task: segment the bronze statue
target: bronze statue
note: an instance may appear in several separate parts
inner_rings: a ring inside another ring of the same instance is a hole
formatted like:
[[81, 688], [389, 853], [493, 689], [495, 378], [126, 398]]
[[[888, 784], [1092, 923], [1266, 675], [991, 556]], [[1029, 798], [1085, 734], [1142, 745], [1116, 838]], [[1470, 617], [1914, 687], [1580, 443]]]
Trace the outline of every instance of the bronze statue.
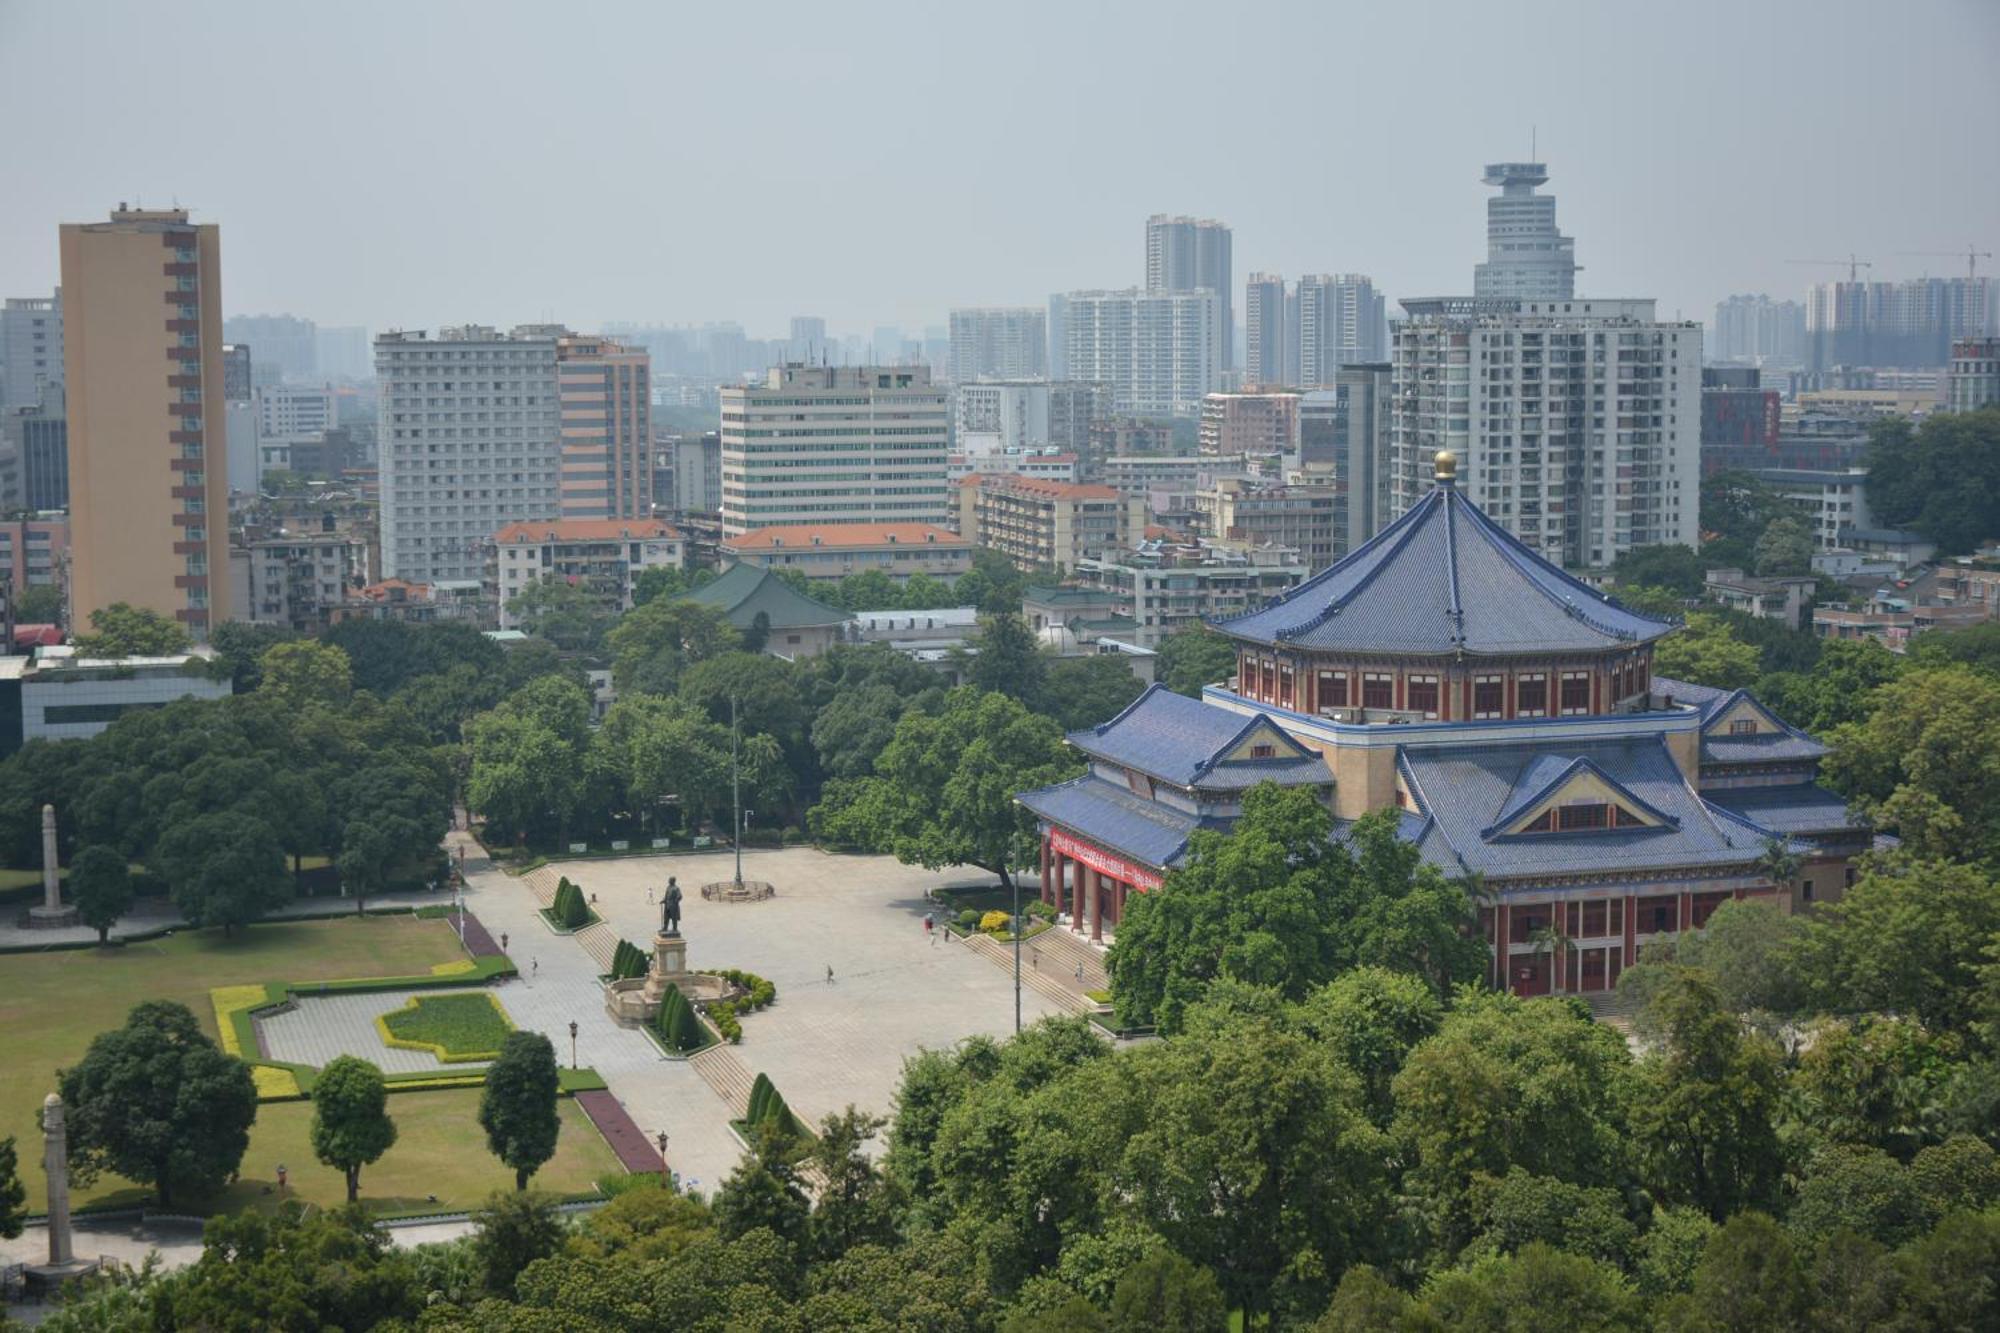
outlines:
[[667, 888], [662, 900], [663, 905], [662, 918], [662, 934], [677, 935], [680, 916], [680, 905], [683, 898], [675, 877], [670, 876]]

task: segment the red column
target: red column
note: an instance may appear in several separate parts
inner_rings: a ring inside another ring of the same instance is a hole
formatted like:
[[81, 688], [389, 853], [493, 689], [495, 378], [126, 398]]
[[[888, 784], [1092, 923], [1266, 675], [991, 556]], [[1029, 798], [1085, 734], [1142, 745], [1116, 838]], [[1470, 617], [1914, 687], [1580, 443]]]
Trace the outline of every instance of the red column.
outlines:
[[1692, 929], [1691, 913], [1692, 907], [1692, 894], [1688, 891], [1684, 891], [1678, 895], [1677, 918], [1677, 933], [1684, 933]]
[[1505, 991], [1511, 990], [1510, 944], [1511, 926], [1511, 907], [1503, 902], [1496, 911], [1496, 970], [1499, 988]]
[[1092, 942], [1102, 942], [1102, 923], [1101, 902], [1103, 891], [1103, 876], [1092, 867], [1084, 866], [1080, 869], [1085, 879], [1085, 893], [1086, 909], [1089, 919], [1089, 931]]
[[1051, 904], [1051, 854], [1048, 836], [1045, 835], [1040, 844], [1040, 871], [1041, 899], [1046, 904]]
[[1623, 959], [1622, 967], [1631, 967], [1636, 961], [1636, 895], [1627, 895], [1624, 902]]

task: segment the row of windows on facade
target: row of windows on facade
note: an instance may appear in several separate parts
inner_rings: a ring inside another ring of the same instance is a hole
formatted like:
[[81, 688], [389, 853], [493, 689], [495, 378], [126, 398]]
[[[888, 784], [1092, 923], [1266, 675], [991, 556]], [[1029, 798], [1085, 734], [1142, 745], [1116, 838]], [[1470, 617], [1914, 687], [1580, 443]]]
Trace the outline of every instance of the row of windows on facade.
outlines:
[[[1323, 709], [1358, 706], [1365, 709], [1420, 712], [1430, 719], [1440, 716], [1441, 676], [1429, 673], [1401, 673], [1403, 704], [1396, 704], [1398, 672], [1317, 671], [1316, 707]], [[1557, 709], [1562, 716], [1588, 714], [1591, 710], [1591, 673], [1587, 671], [1515, 673], [1513, 717], [1548, 716], [1550, 676], [1557, 676]], [[1294, 668], [1265, 659], [1246, 661], [1240, 691], [1247, 696], [1285, 708], [1303, 707], [1306, 701], [1296, 687]], [[1471, 716], [1476, 720], [1499, 719], [1510, 715], [1507, 711], [1507, 675], [1492, 672], [1471, 677]], [[1650, 682], [1648, 664], [1635, 660], [1617, 666], [1612, 677], [1613, 699], [1625, 699], [1646, 691]], [[1358, 675], [1358, 689], [1349, 688]]]

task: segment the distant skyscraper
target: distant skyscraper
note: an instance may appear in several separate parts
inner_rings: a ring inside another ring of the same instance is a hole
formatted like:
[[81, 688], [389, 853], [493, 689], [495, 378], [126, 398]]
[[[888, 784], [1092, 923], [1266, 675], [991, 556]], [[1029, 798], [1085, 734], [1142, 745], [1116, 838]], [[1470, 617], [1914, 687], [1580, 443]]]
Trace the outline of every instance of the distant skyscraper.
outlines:
[[1246, 283], [1246, 351], [1244, 380], [1246, 387], [1269, 387], [1290, 384], [1287, 374], [1286, 282], [1281, 275], [1253, 273]]
[[227, 401], [237, 402], [250, 401], [253, 396], [253, 376], [252, 351], [246, 344], [230, 343], [223, 347], [224, 381], [224, 396]]
[[652, 513], [650, 452], [652, 432], [650, 359], [647, 353], [599, 336], [568, 336], [559, 339], [557, 349], [561, 452], [558, 486], [558, 516], [565, 519], [641, 519]]
[[1805, 307], [1798, 302], [1779, 300], [1761, 294], [1732, 296], [1716, 306], [1713, 337], [1705, 353], [1713, 362], [1748, 362], [1760, 365], [1799, 366], [1805, 364]]
[[790, 321], [787, 359], [804, 363], [818, 362], [826, 358], [828, 343], [825, 319], [815, 316], [793, 316]]
[[365, 381], [373, 376], [373, 363], [368, 330], [361, 326], [321, 327], [315, 329], [316, 377], [328, 380]]
[[1186, 291], [1075, 291], [1060, 298], [1067, 378], [1080, 381], [1099, 381], [1108, 385], [1114, 413], [1158, 417], [1195, 413], [1215, 379], [1214, 294], [1206, 289]]
[[71, 519], [71, 606], [74, 625], [89, 626], [91, 614], [119, 601], [174, 617], [199, 641], [229, 615], [228, 495], [218, 227], [190, 224], [186, 210], [141, 210], [119, 207], [106, 223], [64, 224], [60, 232]]
[[284, 380], [305, 382], [318, 378], [318, 330], [312, 321], [288, 315], [230, 316], [224, 324], [226, 342], [250, 344], [257, 365], [274, 367]]
[[1295, 345], [1296, 377], [1299, 387], [1314, 388], [1332, 386], [1341, 365], [1381, 361], [1387, 356], [1384, 300], [1364, 274], [1308, 275], [1299, 280], [1296, 290], [1296, 323], [1291, 331]]
[[1046, 311], [1035, 308], [957, 308], [949, 314], [949, 377], [954, 384], [965, 384], [981, 379], [1021, 380], [1045, 378], [1048, 372], [1047, 357], [1048, 335]]
[[1929, 368], [1947, 366], [1953, 339], [1997, 333], [1999, 285], [1985, 276], [1872, 282], [1851, 281], [1818, 283], [1809, 290], [1806, 311], [1809, 369], [1824, 370], [1840, 366], [1891, 368]]
[[1395, 326], [1391, 400], [1391, 520], [1407, 511], [1432, 489], [1434, 455], [1442, 449], [1456, 453], [1458, 486], [1490, 516], [1548, 559], [1568, 567], [1602, 567], [1633, 547], [1662, 544], [1697, 545], [1699, 529], [1701, 327], [1696, 323], [1656, 322], [1652, 300], [1507, 301], [1488, 297], [1403, 301], [1408, 317]]
[[50, 298], [8, 298], [0, 308], [0, 403], [13, 409], [38, 405], [43, 384], [60, 384], [64, 374], [63, 319], [60, 289]]
[[0, 406], [0, 437], [5, 441], [0, 449], [0, 473], [11, 467], [0, 504], [35, 511], [59, 510], [68, 506], [67, 426], [64, 389], [60, 381], [43, 386], [41, 402], [33, 406]]
[[557, 517], [560, 419], [557, 362], [557, 340], [569, 331], [555, 326], [522, 326], [509, 335], [487, 326], [442, 328], [434, 339], [421, 331], [385, 333], [376, 339], [376, 375], [379, 387], [378, 461], [381, 495], [381, 563], [384, 576], [419, 582], [482, 580], [487, 539], [511, 521]]
[[1556, 229], [1556, 198], [1534, 193], [1549, 177], [1544, 164], [1531, 162], [1489, 164], [1484, 171], [1483, 183], [1501, 188], [1501, 195], [1487, 200], [1489, 259], [1475, 268], [1474, 296], [1534, 300], [1565, 300], [1573, 298], [1577, 265], [1574, 261], [1573, 240]]
[[1340, 499], [1335, 520], [1336, 555], [1354, 549], [1387, 525], [1390, 506], [1390, 397], [1391, 367], [1385, 362], [1341, 366], [1332, 387], [1305, 393], [1301, 403], [1301, 465], [1309, 474], [1331, 472]]
[[949, 516], [948, 460], [950, 399], [924, 366], [817, 367], [790, 365], [772, 369], [763, 384], [724, 387], [721, 392], [721, 511], [725, 536], [777, 525], [883, 522], [945, 523]]
[[1154, 214], [1146, 224], [1146, 286], [1149, 290], [1177, 292], [1205, 289], [1213, 292], [1217, 312], [1212, 326], [1213, 372], [1218, 379], [1234, 367], [1234, 339], [1232, 257], [1232, 231], [1221, 221]]

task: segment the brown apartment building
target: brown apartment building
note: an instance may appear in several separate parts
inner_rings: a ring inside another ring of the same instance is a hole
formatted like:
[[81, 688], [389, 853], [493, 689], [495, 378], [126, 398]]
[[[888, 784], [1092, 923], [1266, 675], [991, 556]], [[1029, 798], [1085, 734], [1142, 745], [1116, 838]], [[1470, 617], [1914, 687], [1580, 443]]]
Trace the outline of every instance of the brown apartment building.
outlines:
[[64, 224], [59, 231], [64, 301], [71, 533], [71, 625], [87, 628], [92, 612], [121, 601], [175, 618], [199, 641], [229, 616], [227, 466], [224, 439], [224, 374], [218, 226], [190, 224], [186, 210], [140, 210], [121, 205], [105, 223]]
[[644, 519], [652, 514], [652, 434], [650, 354], [601, 337], [568, 335], [556, 340], [561, 452], [558, 485], [559, 516], [565, 520]]
[[1083, 558], [1132, 544], [1144, 534], [1145, 500], [1125, 498], [1111, 486], [1061, 482], [1002, 473], [973, 473], [959, 482], [958, 533], [976, 545], [1003, 553], [1018, 568], [1028, 572], [1043, 569], [1074, 570]]

